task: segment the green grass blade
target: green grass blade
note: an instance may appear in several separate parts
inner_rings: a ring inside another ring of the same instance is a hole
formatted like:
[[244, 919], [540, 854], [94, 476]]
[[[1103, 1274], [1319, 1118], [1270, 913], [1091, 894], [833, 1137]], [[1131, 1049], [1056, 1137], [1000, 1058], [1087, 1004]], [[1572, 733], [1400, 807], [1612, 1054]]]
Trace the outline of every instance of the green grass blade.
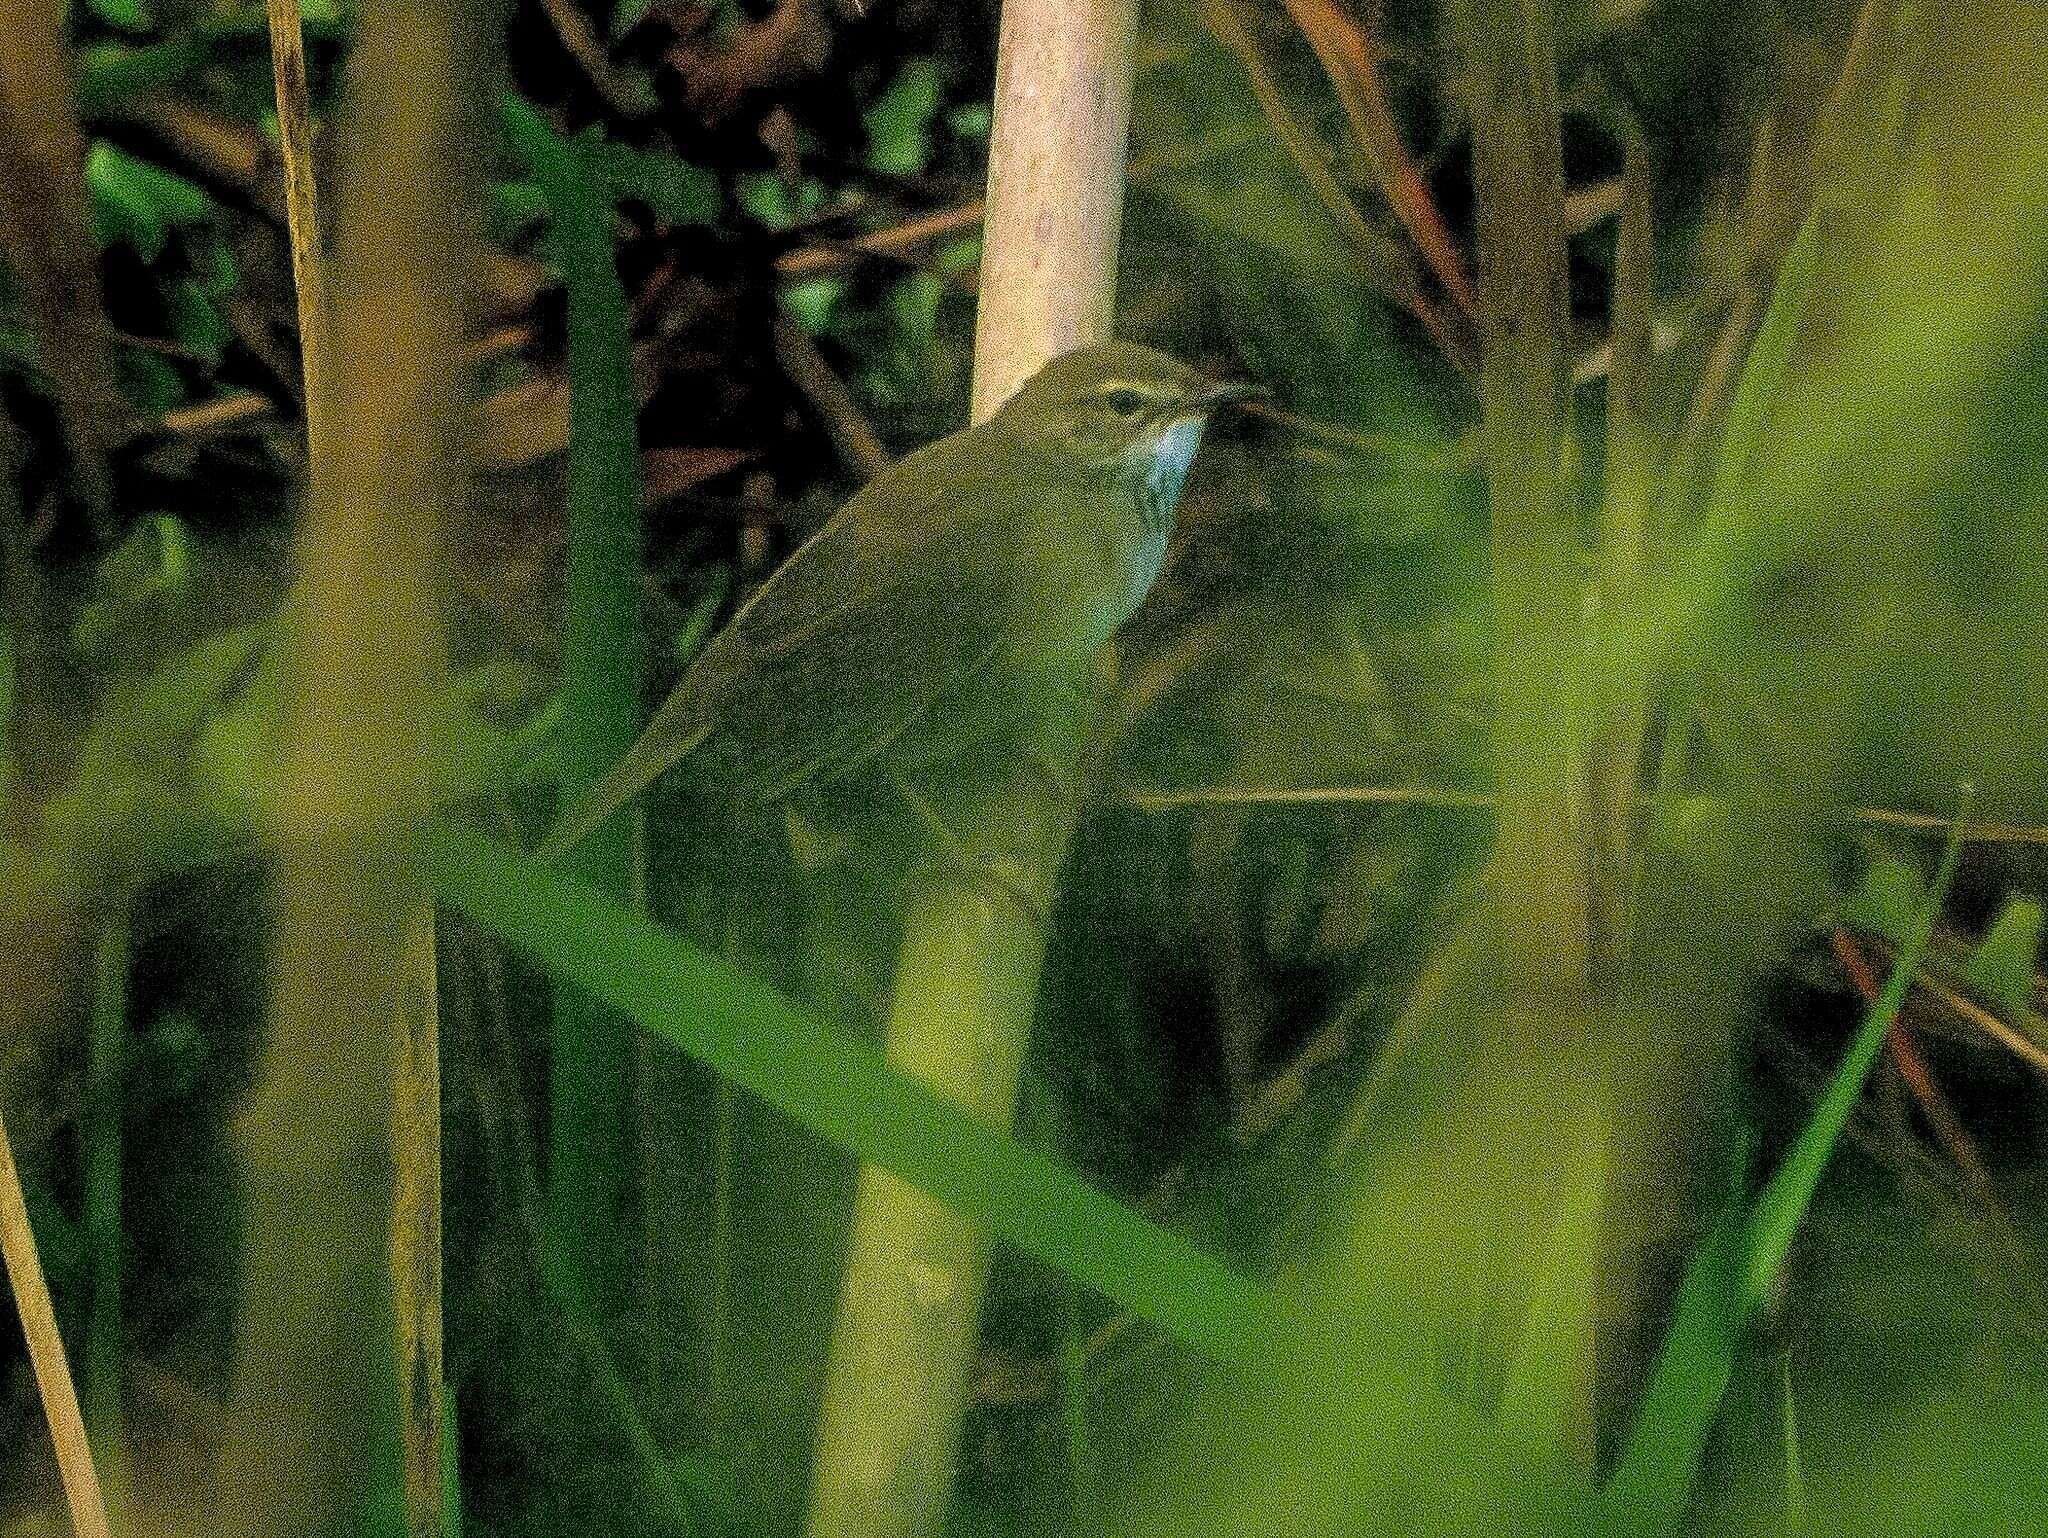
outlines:
[[1265, 1292], [1181, 1239], [1085, 1184], [1044, 1156], [991, 1129], [921, 1084], [889, 1067], [878, 1049], [821, 1025], [766, 986], [596, 892], [473, 830], [437, 823], [425, 837], [432, 878], [446, 900], [529, 955], [865, 1162], [882, 1166], [1202, 1353], [1239, 1361], [1258, 1346], [1271, 1312]]
[[[641, 725], [644, 659], [639, 607], [641, 538], [637, 413], [626, 295], [614, 262], [612, 205], [584, 144], [562, 138], [526, 102], [507, 96], [501, 111], [507, 135], [529, 166], [552, 215], [552, 245], [568, 295], [567, 359], [571, 391], [560, 747], [565, 800], [593, 783], [628, 751]], [[553, 1240], [594, 1303], [625, 1269], [617, 1215], [624, 1207], [626, 1173], [633, 1165], [626, 1108], [631, 1102], [628, 1030], [579, 989], [557, 989], [551, 1074], [549, 1213]], [[635, 887], [633, 820], [611, 818], [568, 856], [574, 868], [605, 890], [623, 897]]]
[[1765, 314], [1749, 350], [1731, 402], [1717, 461], [1712, 496], [1706, 521], [1709, 534], [1726, 518], [1738, 515], [1751, 464], [1769, 426], [1770, 417], [1786, 377], [1819, 270], [1821, 251], [1817, 215], [1810, 212], [1802, 223], [1782, 263]]
[[1956, 823], [1917, 923], [1896, 957], [1892, 972], [1792, 1149], [1746, 1215], [1731, 1207], [1689, 1267], [1655, 1370], [1604, 1496], [1609, 1511], [1623, 1529], [1658, 1535], [1673, 1530], [1682, 1515], [1697, 1474], [1700, 1456], [1729, 1380], [1744, 1330], [1775, 1278], [1925, 952], [1957, 864], [1967, 803]]
[[1788, 1538], [1801, 1538], [1809, 1529], [1803, 1458], [1801, 1450], [1791, 1357], [1788, 1351], [1781, 1359], [1781, 1435], [1784, 1464], [1784, 1530]]
[[82, 1226], [88, 1253], [90, 1307], [80, 1391], [87, 1430], [92, 1440], [111, 1520], [123, 1522], [126, 1491], [126, 1432], [122, 1400], [122, 1369], [126, 1354], [122, 1301], [123, 1215], [122, 1170], [130, 973], [133, 941], [129, 895], [118, 891], [108, 896], [98, 938], [88, 1044], [88, 1110], [81, 1127], [83, 1178]]
[[1748, 1306], [1753, 1307], [1765, 1297], [1782, 1263], [1821, 1177], [1918, 970], [1937, 921], [1959, 857], [1961, 833], [1968, 809], [1967, 800], [1954, 827], [1915, 929], [1898, 952], [1888, 979], [1790, 1153], [1759, 1198], [1748, 1225], [1745, 1268]]

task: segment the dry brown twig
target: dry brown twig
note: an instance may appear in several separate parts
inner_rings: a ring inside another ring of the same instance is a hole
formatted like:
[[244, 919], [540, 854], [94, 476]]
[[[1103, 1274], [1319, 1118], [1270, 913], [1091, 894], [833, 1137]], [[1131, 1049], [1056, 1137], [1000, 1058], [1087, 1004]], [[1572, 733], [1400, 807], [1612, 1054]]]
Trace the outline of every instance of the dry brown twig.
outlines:
[[1468, 327], [1452, 318], [1423, 291], [1415, 261], [1406, 246], [1372, 226], [1342, 188], [1326, 162], [1323, 147], [1293, 114], [1271, 73], [1240, 0], [1199, 0], [1198, 15], [1214, 36], [1239, 59], [1247, 73], [1253, 94], [1275, 133], [1339, 229], [1358, 252], [1367, 281], [1394, 304], [1415, 314], [1449, 362], [1469, 377], [1478, 366]]
[[1329, 0], [1281, 0], [1319, 58], [1353, 132], [1372, 165], [1388, 203], [1429, 268], [1469, 322], [1476, 323], [1478, 308], [1464, 259], [1404, 141], [1380, 81], [1378, 52], [1370, 35], [1361, 24]]
[[77, 1397], [30, 1224], [20, 1177], [4, 1122], [0, 1120], [0, 1247], [17, 1305], [77, 1538], [110, 1538], [108, 1520]]
[[845, 383], [836, 375], [809, 334], [786, 315], [778, 315], [774, 329], [777, 356], [784, 372], [815, 409], [846, 468], [865, 483], [886, 469], [891, 458]]

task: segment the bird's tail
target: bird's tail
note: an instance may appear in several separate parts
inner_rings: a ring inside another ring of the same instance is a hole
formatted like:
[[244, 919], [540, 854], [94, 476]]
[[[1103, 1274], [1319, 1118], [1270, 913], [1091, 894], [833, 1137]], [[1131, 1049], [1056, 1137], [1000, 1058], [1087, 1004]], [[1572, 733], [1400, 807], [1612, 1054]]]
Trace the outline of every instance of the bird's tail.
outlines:
[[543, 862], [553, 862], [572, 849], [645, 790], [665, 772], [701, 745], [712, 729], [706, 724], [681, 740], [666, 740], [651, 726], [616, 764], [572, 801], [534, 851]]

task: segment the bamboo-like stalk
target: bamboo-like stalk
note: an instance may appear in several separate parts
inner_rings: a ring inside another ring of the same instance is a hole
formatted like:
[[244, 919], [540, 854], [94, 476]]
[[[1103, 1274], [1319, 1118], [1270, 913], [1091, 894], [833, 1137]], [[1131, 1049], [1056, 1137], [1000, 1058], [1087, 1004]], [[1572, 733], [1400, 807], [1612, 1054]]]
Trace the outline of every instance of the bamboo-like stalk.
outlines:
[[[426, 802], [422, 731], [441, 653], [434, 581], [441, 521], [459, 494], [448, 467], [460, 462], [465, 324], [479, 207], [478, 146], [496, 18], [488, 6], [373, 0], [362, 11], [352, 75], [330, 331], [315, 351], [313, 476], [290, 611], [286, 726], [269, 826], [278, 848], [272, 1030], [256, 1089], [237, 1127], [247, 1199], [247, 1248], [216, 1526], [247, 1536], [337, 1531], [358, 1508], [370, 1478], [388, 1485], [400, 1404], [392, 1281], [395, 1079], [402, 1061], [420, 1066], [412, 1026], [432, 996], [422, 985], [424, 892], [409, 863], [409, 835]], [[406, 1365], [404, 1405], [411, 1425], [431, 1424], [433, 1466], [439, 1470], [438, 1379], [424, 1354]], [[437, 1247], [423, 1234], [409, 1264], [432, 1268]], [[429, 1321], [415, 1294], [407, 1299], [410, 1329]]]
[[400, 1056], [394, 1091], [392, 1134], [395, 1176], [390, 1251], [401, 1397], [399, 1439], [408, 1538], [442, 1538], [451, 1532], [448, 1460], [450, 1413], [443, 1375], [440, 1064], [435, 912], [431, 903], [422, 901], [414, 911], [403, 942], [400, 963]]
[[4, 1123], [0, 1120], [0, 1248], [23, 1327], [77, 1538], [109, 1538], [109, 1525], [76, 1394], [30, 1224], [18, 1170]]
[[[394, 1178], [390, 1257], [400, 1381], [413, 1387], [400, 1401], [399, 1432], [407, 1528], [414, 1538], [438, 1538], [444, 1527], [443, 1447], [446, 1422], [441, 1340], [439, 1029], [434, 910], [430, 901], [421, 901], [404, 930], [397, 1009], [398, 1068], [394, 1082], [391, 1130]], [[270, 0], [268, 13], [288, 232], [296, 290], [308, 456], [317, 479], [327, 443], [328, 302], [301, 20], [297, 0]]]
[[1587, 655], [1575, 503], [1562, 464], [1570, 416], [1566, 228], [1554, 13], [1549, 0], [1460, 0], [1456, 14], [1473, 135], [1485, 457], [1490, 506], [1496, 659], [1494, 725], [1498, 831], [1489, 880], [1494, 946], [1483, 999], [1468, 1000], [1482, 1029], [1464, 1047], [1448, 1111], [1426, 1110], [1450, 1147], [1472, 1149], [1455, 1199], [1440, 1201], [1430, 1219], [1441, 1227], [1420, 1250], [1438, 1267], [1462, 1268], [1483, 1304], [1471, 1323], [1474, 1356], [1500, 1354], [1515, 1422], [1541, 1429], [1567, 1460], [1591, 1464], [1597, 1342], [1591, 1317], [1603, 1290], [1596, 1257], [1585, 1252], [1606, 1229], [1615, 1153], [1602, 1142], [1538, 1132], [1550, 1108], [1572, 1107], [1578, 1125], [1617, 1126], [1606, 1020], [1592, 1005], [1594, 832], [1587, 806]]
[[1582, 642], [1574, 510], [1561, 465], [1568, 410], [1568, 324], [1563, 177], [1553, 15], [1547, 0], [1463, 0], [1459, 8], [1473, 130], [1487, 470], [1491, 510], [1497, 638], [1496, 761], [1501, 777], [1496, 865], [1504, 956], [1516, 992], [1536, 1000], [1575, 996], [1588, 982], [1590, 861], [1581, 788]]
[[[1134, 0], [1006, 0], [1000, 35], [971, 414], [984, 421], [1045, 359], [1104, 337], [1111, 331], [1136, 23]], [[809, 1523], [811, 1538], [925, 1538], [943, 1525], [968, 1389], [988, 1254], [986, 1236], [925, 1194], [880, 1170], [864, 1169], [859, 1184], [818, 1438]], [[909, 912], [885, 1041], [891, 1061], [998, 1127], [1010, 1123], [1046, 939], [1037, 922], [963, 873], [934, 883]], [[961, 834], [971, 851], [1003, 855], [1032, 887], [1050, 892], [1071, 830], [1072, 804], [1027, 779], [992, 799]], [[1078, 757], [1081, 722], [1056, 729], [1043, 747], [1056, 763]]]

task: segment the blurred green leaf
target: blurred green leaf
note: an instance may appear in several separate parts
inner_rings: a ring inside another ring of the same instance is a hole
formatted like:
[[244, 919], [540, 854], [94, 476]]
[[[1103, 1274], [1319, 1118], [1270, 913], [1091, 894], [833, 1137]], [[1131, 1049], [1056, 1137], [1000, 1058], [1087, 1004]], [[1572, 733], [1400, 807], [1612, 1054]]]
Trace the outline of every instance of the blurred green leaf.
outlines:
[[123, 396], [143, 415], [161, 416], [184, 402], [187, 392], [183, 378], [167, 359], [151, 351], [126, 346], [117, 352], [116, 365]]
[[954, 276], [971, 271], [978, 265], [982, 256], [983, 244], [980, 234], [956, 238], [941, 245], [933, 254], [933, 266], [941, 275]]
[[780, 299], [783, 308], [811, 335], [822, 335], [831, 325], [840, 300], [846, 291], [845, 280], [835, 277], [821, 277], [790, 285], [781, 290]]
[[1781, 267], [1767, 309], [1744, 364], [1730, 408], [1715, 472], [1712, 503], [1702, 537], [1712, 538], [1715, 527], [1726, 519], [1746, 516], [1743, 499], [1751, 465], [1770, 425], [1771, 414], [1787, 375], [1820, 267], [1821, 248], [1818, 216], [1810, 213], [1801, 225]]
[[501, 791], [512, 782], [530, 753], [524, 733], [509, 731], [496, 723], [492, 707], [509, 697], [523, 697], [530, 693], [534, 681], [512, 663], [500, 661], [472, 667], [451, 678], [438, 697], [425, 744], [433, 793], [437, 799], [454, 800]]
[[546, 216], [547, 203], [538, 185], [530, 179], [500, 180], [493, 184], [492, 216], [494, 233], [508, 244]]
[[2032, 1009], [2033, 986], [2040, 952], [2044, 915], [2040, 901], [2017, 895], [2008, 899], [1990, 930], [1962, 969], [1962, 979], [2013, 1016], [2023, 1015]]
[[778, 174], [764, 172], [744, 174], [735, 179], [735, 192], [741, 206], [751, 217], [770, 230], [786, 229], [795, 222], [798, 214], [797, 202], [785, 181]]
[[103, 140], [94, 142], [87, 155], [86, 176], [91, 197], [95, 236], [103, 246], [120, 242], [131, 244], [146, 261], [160, 256], [171, 228], [204, 222], [213, 215], [214, 203], [195, 183], [130, 155]]
[[72, 780], [46, 810], [52, 843], [78, 865], [131, 879], [215, 854], [226, 833], [219, 807], [193, 773], [204, 728], [238, 692], [269, 636], [268, 625], [253, 625], [217, 632], [173, 654], [145, 676], [118, 680], [109, 688], [81, 746]]
[[1900, 944], [1889, 976], [1793, 1146], [1746, 1213], [1731, 1205], [1688, 1268], [1660, 1353], [1603, 1497], [1613, 1517], [1649, 1535], [1670, 1532], [1679, 1524], [1696, 1482], [1709, 1432], [1721, 1406], [1748, 1323], [1775, 1284], [1787, 1253], [1924, 956], [1954, 875], [1961, 848], [1962, 813], [1936, 872]]
[[963, 139], [978, 142], [986, 139], [993, 123], [990, 103], [975, 101], [960, 104], [946, 112], [946, 121], [949, 128]]
[[910, 59], [886, 93], [862, 114], [869, 141], [867, 162], [871, 169], [888, 175], [909, 176], [925, 170], [931, 158], [930, 128], [940, 100], [939, 72], [931, 58], [921, 57]]
[[1613, 1220], [1606, 1206], [1611, 1179], [1609, 1109], [1596, 1095], [1583, 1108], [1579, 1142], [1567, 1170], [1565, 1190], [1545, 1246], [1535, 1290], [1500, 1395], [1499, 1422], [1512, 1439], [1540, 1456], [1567, 1457], [1572, 1429], [1580, 1417], [1585, 1362], [1595, 1342], [1604, 1226]]
[[191, 567], [190, 538], [181, 521], [165, 514], [141, 518], [121, 542], [101, 561], [94, 574], [93, 595], [82, 608], [72, 630], [72, 647], [89, 659], [102, 660], [124, 629], [146, 622], [146, 611], [167, 599], [175, 599], [188, 588]]
[[77, 60], [75, 93], [80, 116], [88, 120], [108, 113], [136, 97], [170, 88], [206, 62], [206, 48], [197, 36], [182, 36], [142, 48], [118, 44], [95, 44], [80, 50]]
[[115, 27], [132, 32], [146, 31], [151, 27], [153, 19], [151, 9], [145, 0], [86, 0], [88, 8], [102, 20]]
[[890, 309], [902, 344], [916, 351], [923, 351], [932, 345], [936, 335], [940, 304], [945, 292], [944, 280], [930, 273], [914, 272], [900, 279], [890, 290]]
[[1855, 892], [1844, 901], [1842, 915], [1846, 923], [1900, 945], [1909, 934], [1926, 898], [1926, 882], [1918, 868], [1886, 851], [1879, 851], [1873, 858]]
[[170, 285], [165, 295], [172, 335], [183, 346], [212, 363], [218, 363], [233, 334], [229, 322], [206, 289], [195, 279], [186, 277]]
[[609, 26], [610, 33], [614, 40], [622, 38], [649, 15], [656, 0], [620, 0], [613, 10]]
[[705, 226], [716, 222], [724, 205], [719, 181], [713, 173], [668, 154], [653, 153], [627, 145], [586, 137], [582, 149], [616, 201], [628, 199], [644, 204], [660, 220], [668, 224]]

